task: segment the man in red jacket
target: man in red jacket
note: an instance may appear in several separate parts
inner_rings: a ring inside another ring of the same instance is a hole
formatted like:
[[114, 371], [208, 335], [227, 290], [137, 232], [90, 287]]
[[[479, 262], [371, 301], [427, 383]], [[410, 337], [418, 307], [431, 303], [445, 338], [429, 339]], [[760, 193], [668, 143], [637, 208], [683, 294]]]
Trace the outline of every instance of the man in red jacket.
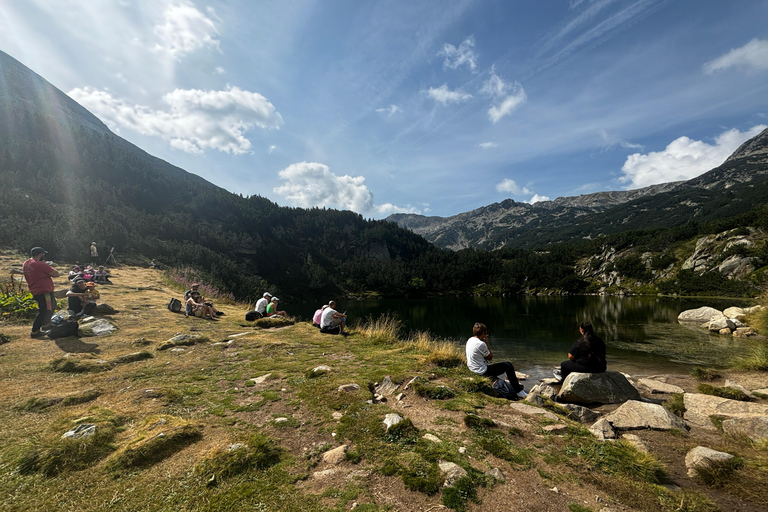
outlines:
[[59, 272], [43, 261], [46, 251], [40, 247], [31, 248], [31, 258], [25, 261], [23, 265], [23, 273], [29, 289], [38, 305], [38, 313], [34, 321], [30, 335], [33, 338], [41, 338], [45, 336], [46, 332], [42, 331], [41, 327], [49, 324], [56, 304], [54, 293], [54, 288], [53, 277], [59, 277]]

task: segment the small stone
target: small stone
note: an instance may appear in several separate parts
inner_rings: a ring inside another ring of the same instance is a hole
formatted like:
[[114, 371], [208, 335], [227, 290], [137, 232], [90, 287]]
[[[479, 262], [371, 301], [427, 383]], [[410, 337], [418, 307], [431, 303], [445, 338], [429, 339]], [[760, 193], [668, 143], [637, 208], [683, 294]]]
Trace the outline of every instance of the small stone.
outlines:
[[316, 472], [312, 474], [312, 478], [316, 480], [320, 480], [329, 477], [333, 475], [337, 472], [337, 469], [333, 468], [329, 469], [328, 469], [321, 471]]
[[335, 420], [339, 420], [343, 417], [343, 413], [337, 411], [332, 413], [332, 418]]
[[285, 423], [289, 421], [288, 418], [284, 417], [279, 417], [274, 420], [274, 423], [278, 424], [283, 423]]
[[486, 475], [493, 477], [496, 481], [503, 483], [506, 481], [505, 477], [501, 470], [497, 468], [494, 468], [486, 472]]
[[188, 350], [182, 347], [175, 347], [170, 349], [170, 352], [175, 352], [179, 353], [182, 352], [186, 352], [184, 351]]
[[726, 327], [721, 329], [717, 332], [721, 335], [731, 335], [732, 332], [730, 328], [728, 327]]
[[252, 381], [256, 384], [261, 384], [265, 382], [272, 374], [273, 373], [269, 373], [262, 376], [255, 378], [249, 379]]
[[355, 383], [350, 383], [352, 384], [346, 384], [339, 386], [338, 391], [341, 392], [354, 392], [359, 390], [360, 386], [359, 385]]
[[396, 401], [400, 402], [401, 401], [402, 401], [405, 396], [405, 394], [403, 393], [399, 393], [396, 397]]
[[556, 487], [554, 487], [550, 489], [549, 490], [555, 493], [559, 493], [559, 489]]
[[346, 453], [348, 449], [348, 445], [345, 444], [337, 447], [324, 453], [322, 456], [323, 461], [328, 464], [333, 465], [337, 465], [344, 461]]
[[590, 427], [589, 426], [589, 431], [593, 433], [598, 439], [603, 441], [609, 439], [615, 439], [616, 435], [611, 425], [605, 418], [601, 418]]
[[331, 367], [330, 367], [326, 365], [322, 365], [315, 367], [312, 371], [313, 373], [324, 372], [328, 372], [332, 371]]
[[550, 424], [552, 425], [547, 425], [543, 427], [544, 431], [551, 434], [563, 434], [567, 432], [567, 426], [564, 424]]
[[437, 443], [441, 442], [441, 440], [436, 436], [430, 433], [428, 433], [423, 436], [423, 439]]
[[521, 372], [517, 372], [517, 370], [515, 373], [518, 380], [521, 381], [526, 380], [530, 378], [530, 375]]
[[460, 454], [465, 454], [466, 452], [466, 447], [461, 446], [458, 450]]
[[246, 448], [244, 447], [246, 446], [242, 443], [234, 443], [229, 446], [227, 451], [234, 451], [238, 450]]
[[387, 430], [392, 426], [402, 421], [403, 419], [401, 416], [395, 413], [391, 413], [386, 415], [383, 421], [386, 426], [386, 430]]
[[726, 461], [732, 459], [733, 455], [724, 452], [720, 452], [703, 446], [697, 446], [689, 451], [686, 455], [685, 460], [686, 467], [688, 468], [688, 476], [692, 478], [697, 476], [697, 468], [705, 467], [714, 462]]
[[467, 476], [467, 472], [461, 467], [454, 463], [442, 461], [438, 464], [440, 469], [446, 476], [443, 486], [448, 487], [450, 486], [458, 480], [466, 476]]
[[381, 383], [375, 387], [375, 392], [383, 396], [392, 395], [398, 389], [397, 385], [393, 383], [390, 376], [385, 376]]
[[416, 381], [420, 379], [420, 378], [421, 377], [417, 376], [413, 378], [403, 387], [403, 391], [407, 391]]
[[82, 423], [73, 429], [64, 433], [61, 437], [63, 439], [85, 439], [90, 437], [95, 434], [97, 429], [96, 425], [92, 424]]

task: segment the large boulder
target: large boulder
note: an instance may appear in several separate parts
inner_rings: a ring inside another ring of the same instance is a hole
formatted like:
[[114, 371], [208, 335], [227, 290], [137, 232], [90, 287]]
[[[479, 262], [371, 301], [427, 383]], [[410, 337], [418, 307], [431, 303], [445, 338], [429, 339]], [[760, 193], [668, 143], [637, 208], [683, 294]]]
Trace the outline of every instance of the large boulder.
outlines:
[[768, 416], [768, 405], [747, 402], [728, 399], [709, 395], [693, 393], [685, 393], [683, 397], [686, 410], [684, 417], [689, 424], [711, 430], [717, 429], [710, 420], [711, 416], [721, 417], [725, 419], [755, 416]]
[[702, 307], [681, 312], [678, 317], [678, 322], [694, 322], [699, 323], [710, 322], [713, 318], [724, 317], [725, 315], [721, 311], [711, 307], [703, 306]]
[[621, 372], [607, 371], [603, 373], [572, 373], [567, 376], [562, 385], [559, 396], [564, 402], [591, 403], [599, 402], [607, 404], [622, 403], [631, 400], [639, 400], [640, 396], [638, 391]]
[[687, 427], [684, 421], [680, 418], [672, 413], [661, 405], [631, 400], [622, 405], [614, 411], [605, 416], [604, 419], [610, 423], [614, 429], [621, 430], [627, 430], [646, 429], [667, 431], [670, 430], [681, 430], [686, 431]]
[[739, 255], [732, 255], [722, 262], [717, 268], [718, 271], [728, 279], [741, 279], [755, 270], [758, 258], [752, 257], [746, 257]]

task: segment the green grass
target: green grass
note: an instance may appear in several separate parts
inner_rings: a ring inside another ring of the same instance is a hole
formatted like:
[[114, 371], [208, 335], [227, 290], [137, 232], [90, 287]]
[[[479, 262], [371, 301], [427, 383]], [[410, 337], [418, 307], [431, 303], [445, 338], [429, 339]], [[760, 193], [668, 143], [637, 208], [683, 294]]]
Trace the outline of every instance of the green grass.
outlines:
[[234, 449], [221, 449], [202, 462], [195, 468], [195, 472], [205, 481], [206, 485], [218, 485], [225, 480], [246, 472], [261, 470], [271, 467], [280, 461], [283, 451], [272, 439], [260, 433], [255, 433], [241, 446]]
[[715, 488], [722, 488], [732, 484], [735, 472], [745, 466], [744, 460], [738, 457], [735, 457], [728, 460], [720, 461], [712, 461], [708, 464], [696, 468], [696, 473], [699, 480], [707, 486]]
[[676, 393], [671, 395], [671, 397], [662, 404], [664, 407], [677, 416], [683, 418], [686, 410], [684, 403], [684, 393]]
[[710, 368], [698, 367], [698, 366], [693, 368], [690, 372], [691, 376], [692, 376], [698, 380], [707, 381], [717, 380], [722, 377], [718, 370]]
[[764, 372], [768, 372], [768, 346], [761, 342], [760, 344], [752, 348], [752, 349], [748, 355], [734, 359], [731, 366], [737, 369], [743, 370], [747, 370]]
[[669, 480], [663, 465], [651, 455], [640, 451], [631, 444], [621, 440], [614, 442], [603, 442], [594, 440], [566, 448], [571, 456], [576, 456], [587, 463], [593, 469], [611, 475], [618, 474], [652, 484], [666, 484]]
[[700, 393], [740, 401], [751, 401], [750, 397], [740, 390], [728, 387], [719, 387], [706, 384], [699, 384], [696, 389]]
[[434, 385], [428, 382], [421, 382], [417, 381], [414, 385], [415, 392], [420, 396], [436, 400], [444, 400], [454, 398], [456, 395], [455, 391], [444, 385]]

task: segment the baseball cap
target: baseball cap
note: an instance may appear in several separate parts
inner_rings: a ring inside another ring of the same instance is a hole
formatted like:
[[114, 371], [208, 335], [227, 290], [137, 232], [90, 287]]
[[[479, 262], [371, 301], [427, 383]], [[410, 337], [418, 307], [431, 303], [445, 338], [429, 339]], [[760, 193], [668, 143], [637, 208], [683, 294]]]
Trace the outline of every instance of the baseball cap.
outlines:
[[263, 297], [272, 297], [272, 296], [269, 292], [265, 292], [263, 295]]
[[47, 251], [40, 247], [35, 247], [31, 249], [31, 255], [34, 256], [41, 253], [46, 253], [47, 255]]

